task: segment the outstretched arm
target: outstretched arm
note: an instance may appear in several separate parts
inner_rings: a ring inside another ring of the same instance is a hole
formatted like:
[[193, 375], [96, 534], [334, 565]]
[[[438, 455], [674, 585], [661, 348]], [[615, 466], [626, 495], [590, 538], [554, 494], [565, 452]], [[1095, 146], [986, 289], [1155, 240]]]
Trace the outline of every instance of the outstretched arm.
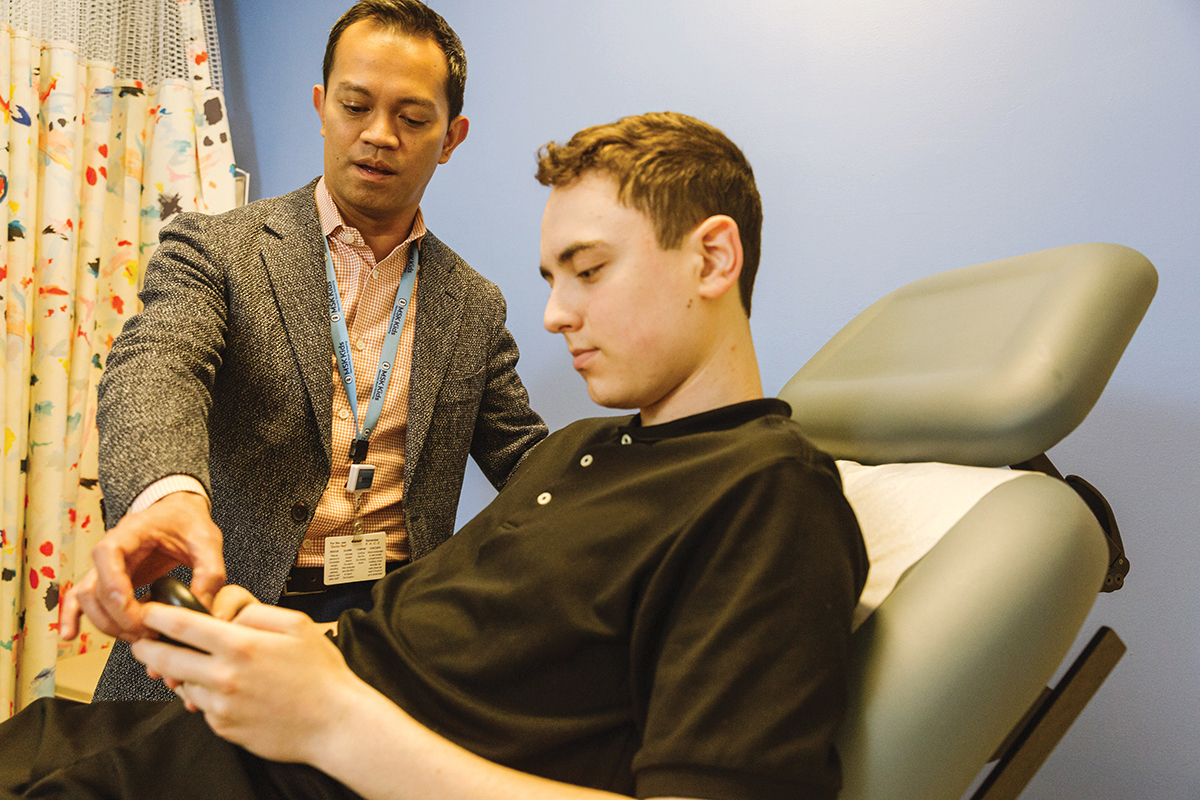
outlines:
[[209, 604], [225, 579], [221, 532], [212, 521], [206, 495], [183, 491], [170, 493], [138, 512], [138, 499], [167, 476], [184, 476], [201, 492], [209, 493], [207, 423], [212, 390], [225, 346], [227, 312], [223, 269], [213, 247], [221, 238], [209, 230], [211, 218], [183, 213], [161, 232], [161, 245], [151, 259], [141, 297], [144, 309], [130, 319], [108, 355], [98, 391], [99, 473], [110, 529], [93, 550], [94, 568], [65, 596], [60, 618], [62, 636], [69, 639], [78, 634], [80, 613], [86, 613], [102, 631], [130, 642], [146, 634], [133, 590], [181, 564], [193, 568], [192, 588], [202, 601]]
[[200, 711], [216, 734], [270, 760], [307, 763], [329, 774], [366, 798], [519, 798], [524, 800], [616, 797], [608, 793], [547, 780], [492, 763], [431, 732], [350, 671], [338, 649], [323, 635], [323, 628], [298, 612], [258, 603], [239, 587], [227, 587], [217, 597], [218, 616], [237, 610], [233, 623], [157, 604], [148, 604], [144, 616], [149, 627], [208, 652], [202, 653], [147, 639], [134, 644], [134, 653], [152, 671], [182, 685], [177, 689], [190, 709]]

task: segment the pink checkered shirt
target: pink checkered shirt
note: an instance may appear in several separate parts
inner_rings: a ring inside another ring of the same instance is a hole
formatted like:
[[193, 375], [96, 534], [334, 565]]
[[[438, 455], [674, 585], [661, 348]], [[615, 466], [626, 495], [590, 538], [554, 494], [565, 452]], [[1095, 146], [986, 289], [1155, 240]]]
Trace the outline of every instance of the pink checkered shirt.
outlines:
[[[418, 210], [409, 237], [378, 264], [358, 230], [344, 224], [322, 177], [315, 193], [322, 229], [328, 241], [351, 342], [361, 424], [368, 402], [397, 288], [412, 246], [418, 246], [426, 231], [422, 213]], [[373, 488], [363, 496], [362, 519], [365, 533], [386, 532], [388, 561], [409, 558], [402, 496], [404, 472], [409, 389], [418, 292], [414, 288], [379, 423], [371, 435], [367, 463], [376, 466]], [[333, 466], [330, 480], [321, 498], [296, 559], [296, 567], [323, 566], [325, 537], [350, 534], [354, 516], [353, 497], [345, 488], [350, 466], [349, 452], [356, 430], [348, 397], [339, 376], [336, 361], [331, 359], [331, 379], [334, 385], [332, 439]]]

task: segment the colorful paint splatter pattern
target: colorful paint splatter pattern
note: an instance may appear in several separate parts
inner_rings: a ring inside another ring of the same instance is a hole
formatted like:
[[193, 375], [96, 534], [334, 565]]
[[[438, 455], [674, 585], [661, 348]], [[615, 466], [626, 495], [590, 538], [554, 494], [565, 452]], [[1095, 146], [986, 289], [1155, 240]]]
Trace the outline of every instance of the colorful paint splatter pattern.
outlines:
[[0, 24], [0, 204], [7, 213], [7, 235], [1, 242], [0, 304], [5, 308], [5, 358], [0, 359], [4, 442], [0, 457], [0, 720], [38, 697], [54, 694], [54, 665], [60, 656], [108, 646], [106, 638], [91, 630], [69, 646], [57, 640], [59, 599], [89, 568], [89, 550], [102, 534], [95, 431], [96, 384], [114, 337], [138, 306], [137, 291], [162, 227], [179, 211], [220, 212], [234, 206], [234, 162], [223, 98], [211, 85], [198, 2], [178, 0], [192, 32], [187, 51], [193, 79], [150, 88], [137, 83], [115, 84], [112, 64], [85, 61], [62, 43], [46, 44]]

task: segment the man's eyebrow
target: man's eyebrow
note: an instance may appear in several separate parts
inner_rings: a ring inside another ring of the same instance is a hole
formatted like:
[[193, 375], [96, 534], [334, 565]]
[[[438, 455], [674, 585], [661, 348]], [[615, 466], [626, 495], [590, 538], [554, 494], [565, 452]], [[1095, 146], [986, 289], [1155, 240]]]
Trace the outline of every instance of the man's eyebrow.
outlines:
[[332, 87], [338, 91], [364, 95], [369, 95], [370, 91], [364, 86], [344, 80]]
[[592, 240], [590, 241], [576, 242], [563, 249], [557, 257], [558, 264], [562, 265], [567, 263], [573, 259], [576, 255], [583, 251], [595, 248], [602, 244], [602, 240]]
[[[341, 92], [367, 97], [371, 97], [372, 93], [368, 88], [362, 85], [348, 81], [341, 81], [334, 88]], [[400, 100], [400, 105], [415, 105], [435, 111], [437, 107], [435, 102], [427, 98], [417, 97], [405, 97]]]
[[[581, 252], [601, 246], [604, 242], [601, 240], [593, 240], [573, 243], [562, 250], [556, 258], [556, 262], [560, 266], [564, 265], [571, 261], [575, 256]], [[543, 264], [539, 264], [539, 272], [542, 277], [548, 280], [551, 276], [550, 270]]]

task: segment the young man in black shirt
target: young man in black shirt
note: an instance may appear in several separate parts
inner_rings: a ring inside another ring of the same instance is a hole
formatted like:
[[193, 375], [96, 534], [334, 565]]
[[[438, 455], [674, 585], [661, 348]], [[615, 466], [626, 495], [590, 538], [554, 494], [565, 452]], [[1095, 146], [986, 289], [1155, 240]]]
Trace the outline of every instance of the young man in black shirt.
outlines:
[[490, 506], [434, 554], [390, 574], [375, 590], [375, 610], [343, 615], [335, 644], [298, 612], [259, 604], [237, 586], [221, 590], [210, 617], [157, 605], [146, 608], [146, 625], [197, 650], [146, 639], [134, 644], [134, 653], [184, 699], [161, 712], [136, 705], [77, 707], [41, 702], [0, 730], [0, 780], [17, 791], [160, 797], [184, 787], [195, 797], [581, 798], [609, 793], [660, 798], [834, 798], [840, 779], [833, 739], [844, 710], [851, 616], [868, 569], [863, 544], [831, 459], [806, 443], [781, 400], [764, 399], [747, 320], [762, 216], [750, 166], [735, 145], [713, 127], [680, 114], [650, 114], [582, 131], [566, 144], [542, 149], [538, 178], [553, 187], [542, 223], [541, 272], [550, 287], [544, 326], [563, 336], [593, 399], [605, 407], [638, 409], [637, 415], [577, 422], [540, 443]]

